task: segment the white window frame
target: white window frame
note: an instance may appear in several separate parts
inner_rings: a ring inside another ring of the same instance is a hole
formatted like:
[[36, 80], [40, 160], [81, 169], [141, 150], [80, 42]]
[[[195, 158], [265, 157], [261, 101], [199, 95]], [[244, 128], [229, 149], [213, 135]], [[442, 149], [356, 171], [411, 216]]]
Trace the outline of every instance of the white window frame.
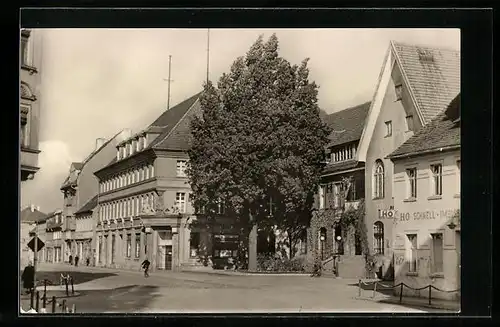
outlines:
[[[373, 249], [375, 254], [381, 254], [383, 255], [385, 251], [385, 224], [381, 221], [376, 221], [373, 225]], [[381, 233], [376, 233], [377, 227], [377, 226], [381, 226]], [[381, 235], [381, 238], [377, 237]], [[381, 239], [381, 242], [377, 241]]]
[[375, 161], [375, 162], [373, 178], [373, 198], [376, 199], [380, 199], [384, 198], [385, 194], [385, 167], [384, 163], [380, 160]]
[[176, 195], [175, 201], [175, 205], [179, 212], [180, 213], [185, 213], [186, 211], [186, 193], [184, 192], [177, 192]]
[[[406, 236], [407, 245], [408, 245], [407, 249], [407, 253], [408, 263], [407, 261], [408, 269], [408, 273], [412, 273], [416, 274], [418, 271], [418, 234], [414, 232], [410, 233], [407, 233]], [[414, 245], [412, 241], [414, 237], [414, 241]]]
[[179, 177], [187, 177], [186, 172], [187, 164], [187, 160], [177, 160], [176, 167], [176, 176]]
[[[418, 171], [416, 167], [410, 167], [405, 170], [407, 182], [407, 199], [416, 199], [418, 194], [417, 191], [418, 193], [417, 177]], [[410, 175], [413, 173], [413, 176]]]
[[385, 124], [385, 137], [389, 137], [392, 136], [392, 131], [393, 133], [392, 126], [392, 121], [386, 121]]
[[[434, 233], [431, 233], [431, 274], [434, 275], [441, 275], [443, 274], [444, 266], [444, 234], [442, 231], [438, 231]], [[435, 248], [434, 239], [439, 235], [440, 235], [441, 243], [441, 267], [436, 267]], [[439, 268], [441, 269], [436, 269]]]
[[[432, 163], [429, 168], [430, 170], [431, 184], [430, 182], [431, 188], [431, 196], [434, 196], [439, 197], [443, 195], [443, 164], [439, 162], [440, 163]], [[434, 167], [439, 167], [439, 172], [435, 174]], [[436, 183], [437, 181], [439, 185], [439, 190], [437, 190], [438, 186]]]

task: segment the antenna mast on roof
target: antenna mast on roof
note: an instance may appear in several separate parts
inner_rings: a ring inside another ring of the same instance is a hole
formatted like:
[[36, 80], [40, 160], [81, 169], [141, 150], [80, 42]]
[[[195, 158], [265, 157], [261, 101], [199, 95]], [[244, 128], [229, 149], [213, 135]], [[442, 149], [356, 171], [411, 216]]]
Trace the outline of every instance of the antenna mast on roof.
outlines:
[[169, 109], [170, 105], [170, 85], [173, 80], [171, 78], [171, 55], [169, 55], [169, 66], [168, 79], [165, 79], [163, 80], [168, 82], [167, 101], [167, 110]]

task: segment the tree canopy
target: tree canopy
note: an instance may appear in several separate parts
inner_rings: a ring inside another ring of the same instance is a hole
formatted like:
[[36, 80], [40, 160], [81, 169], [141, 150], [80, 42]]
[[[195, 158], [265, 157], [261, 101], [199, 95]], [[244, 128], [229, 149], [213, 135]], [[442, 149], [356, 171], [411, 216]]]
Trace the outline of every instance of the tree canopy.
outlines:
[[330, 130], [320, 117], [320, 110], [317, 104], [318, 86], [309, 80], [308, 59], [303, 60], [300, 65], [292, 65], [278, 54], [278, 38], [273, 34], [265, 43], [261, 35], [244, 56], [237, 58], [232, 65], [229, 73], [223, 74], [215, 87], [210, 81], [204, 84], [204, 91], [200, 98], [202, 113], [191, 121], [192, 145], [189, 151], [190, 163], [188, 173], [193, 193], [192, 198], [195, 208], [203, 208], [208, 217], [214, 217], [219, 200], [223, 202], [227, 212], [232, 212], [237, 222], [247, 226], [257, 223], [261, 225], [275, 225], [285, 230], [298, 225], [307, 226], [322, 168], [323, 155]]

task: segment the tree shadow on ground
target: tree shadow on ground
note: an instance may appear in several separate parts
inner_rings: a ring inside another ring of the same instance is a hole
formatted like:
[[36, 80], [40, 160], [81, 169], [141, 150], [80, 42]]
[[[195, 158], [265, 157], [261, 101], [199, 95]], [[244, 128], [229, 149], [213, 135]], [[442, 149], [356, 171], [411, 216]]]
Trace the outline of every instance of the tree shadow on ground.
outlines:
[[[38, 271], [36, 275], [37, 281], [42, 281], [46, 279], [49, 281], [49, 284], [56, 285], [60, 285], [61, 281], [61, 273], [65, 276], [69, 274], [73, 279], [74, 285], [80, 284], [94, 280], [98, 279], [112, 276], [116, 276], [118, 274], [105, 272], [104, 273], [78, 272], [76, 271], [72, 272], [62, 271]], [[20, 274], [22, 274], [22, 270]]]

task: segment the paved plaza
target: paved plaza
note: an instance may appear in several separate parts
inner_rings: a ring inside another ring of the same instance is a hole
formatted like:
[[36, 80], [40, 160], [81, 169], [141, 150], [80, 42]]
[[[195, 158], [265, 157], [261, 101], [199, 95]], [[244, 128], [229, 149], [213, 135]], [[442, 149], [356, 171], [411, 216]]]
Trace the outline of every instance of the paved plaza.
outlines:
[[[75, 304], [77, 312], [82, 313], [233, 313], [270, 312], [274, 313], [327, 312], [409, 312], [414, 313], [437, 312], [450, 312], [441, 310], [411, 307], [402, 305], [387, 303], [371, 299], [368, 293], [364, 299], [358, 298], [357, 280], [325, 278], [312, 278], [307, 275], [301, 276], [273, 275], [267, 276], [237, 275], [202, 272], [155, 272], [145, 279], [140, 271], [121, 271], [103, 268], [85, 267], [77, 267], [66, 265], [41, 265], [40, 271], [64, 271], [78, 276], [77, 272], [95, 273], [98, 278], [80, 283], [75, 279], [75, 291], [79, 295], [67, 299], [68, 306]], [[48, 296], [59, 294], [65, 289], [61, 286], [48, 287]], [[21, 303], [23, 309], [28, 309], [29, 301], [25, 296]]]

